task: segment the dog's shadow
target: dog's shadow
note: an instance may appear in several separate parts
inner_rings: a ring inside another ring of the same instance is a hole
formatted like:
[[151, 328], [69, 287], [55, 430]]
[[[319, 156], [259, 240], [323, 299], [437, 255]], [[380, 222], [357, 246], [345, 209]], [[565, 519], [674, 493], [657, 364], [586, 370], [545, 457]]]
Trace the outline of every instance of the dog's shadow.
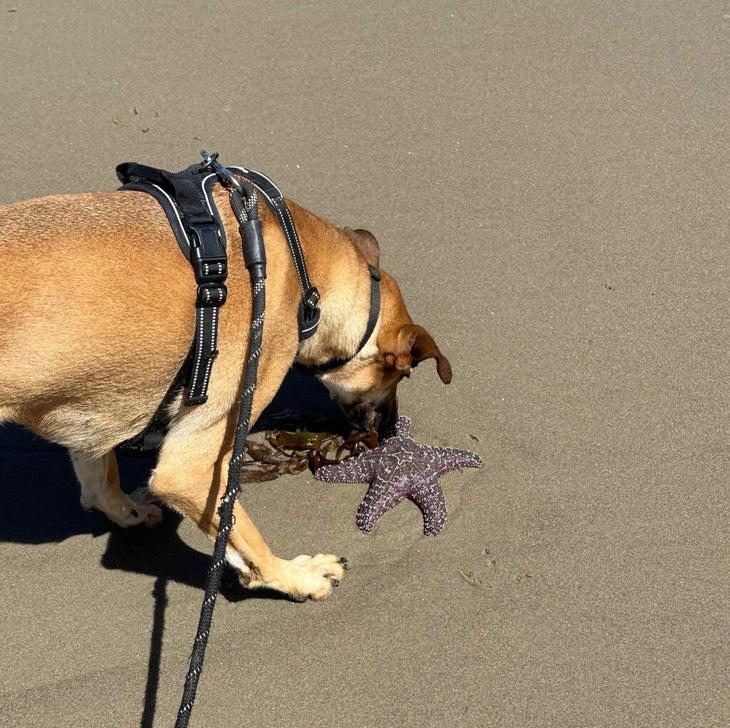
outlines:
[[[139, 527], [127, 530], [113, 525], [99, 512], [84, 512], [79, 503], [79, 488], [66, 450], [46, 442], [17, 426], [0, 426], [0, 481], [4, 490], [3, 507], [0, 517], [0, 540], [30, 544], [59, 542], [75, 535], [88, 534], [95, 536], [109, 535], [101, 563], [107, 569], [128, 571], [156, 577], [153, 592], [154, 603], [146, 686], [140, 727], [152, 727], [155, 717], [165, 623], [168, 583], [172, 581], [204, 589], [211, 557], [188, 546], [177, 533], [182, 517], [166, 509], [162, 523], [154, 529]], [[299, 422], [306, 426], [313, 422], [339, 423], [341, 430], [346, 428], [341, 412], [330, 400], [324, 387], [314, 378], [292, 370], [287, 376], [279, 392], [257, 423], [254, 431], [276, 426], [280, 421]], [[120, 473], [124, 490], [130, 492], [148, 481], [155, 458], [135, 459], [118, 457]], [[249, 599], [287, 599], [281, 593], [265, 590], [245, 591], [231, 569], [223, 574], [220, 595], [230, 601]]]
[[[167, 509], [161, 524], [154, 529], [117, 527], [98, 511], [84, 512], [79, 503], [79, 488], [66, 450], [45, 441], [20, 427], [7, 425], [0, 428], [0, 480], [3, 490], [3, 505], [0, 514], [0, 540], [28, 544], [54, 543], [80, 534], [109, 535], [102, 563], [105, 567], [152, 575], [203, 589], [209, 556], [186, 545], [177, 533], [181, 518]], [[279, 392], [257, 423], [254, 431], [272, 426], [284, 419], [293, 422], [321, 421], [345, 423], [338, 407], [330, 400], [325, 388], [315, 378], [292, 369], [287, 376]], [[130, 492], [148, 481], [155, 458], [134, 458], [118, 457], [123, 490]], [[274, 593], [245, 593], [234, 579], [225, 581], [222, 596], [235, 600], [251, 594], [275, 598]]]

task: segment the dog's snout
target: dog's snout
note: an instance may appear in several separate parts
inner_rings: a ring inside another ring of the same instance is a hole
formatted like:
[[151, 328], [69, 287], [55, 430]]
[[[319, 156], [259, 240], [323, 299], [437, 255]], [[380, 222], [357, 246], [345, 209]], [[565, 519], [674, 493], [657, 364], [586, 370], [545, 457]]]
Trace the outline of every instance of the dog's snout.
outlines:
[[398, 414], [396, 398], [392, 397], [377, 403], [365, 400], [342, 406], [351, 425], [361, 430], [376, 430], [381, 439], [393, 433]]
[[397, 400], [394, 398], [387, 402], [385, 407], [379, 413], [380, 417], [377, 429], [380, 440], [395, 434], [396, 423], [398, 418]]
[[349, 405], [342, 405], [342, 408], [348, 421], [354, 428], [367, 431], [373, 429], [377, 429], [377, 423], [378, 417], [374, 406], [366, 402], [359, 402]]

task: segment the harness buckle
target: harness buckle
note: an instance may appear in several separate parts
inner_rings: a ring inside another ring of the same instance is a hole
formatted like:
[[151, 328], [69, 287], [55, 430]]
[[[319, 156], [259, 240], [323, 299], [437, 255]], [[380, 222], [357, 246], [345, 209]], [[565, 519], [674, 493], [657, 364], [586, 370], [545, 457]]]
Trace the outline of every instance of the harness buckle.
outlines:
[[221, 282], [207, 282], [198, 285], [197, 291], [196, 306], [201, 307], [220, 307], [225, 303], [227, 296], [227, 287]]
[[297, 317], [298, 318], [299, 336], [301, 342], [311, 337], [316, 331], [319, 324], [320, 316], [320, 311], [318, 304], [320, 297], [318, 290], [314, 287], [310, 287], [303, 295], [299, 305]]
[[191, 263], [193, 267], [196, 279], [199, 284], [216, 283], [221, 283], [227, 278], [227, 258], [225, 248], [221, 240], [218, 223], [212, 218], [191, 218], [187, 219], [192, 233], [191, 238]]
[[303, 295], [302, 298], [305, 308], [312, 310], [317, 307], [320, 299], [320, 295], [318, 289], [314, 287], [310, 287]]

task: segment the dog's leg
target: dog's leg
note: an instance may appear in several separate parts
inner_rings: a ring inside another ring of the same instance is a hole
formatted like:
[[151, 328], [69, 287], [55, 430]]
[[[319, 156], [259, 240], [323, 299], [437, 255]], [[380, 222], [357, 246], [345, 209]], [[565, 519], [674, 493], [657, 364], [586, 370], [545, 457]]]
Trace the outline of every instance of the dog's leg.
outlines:
[[112, 450], [101, 457], [91, 458], [78, 452], [70, 451], [73, 467], [81, 485], [81, 505], [88, 510], [96, 508], [104, 512], [110, 520], [124, 527], [133, 526], [142, 523], [149, 527], [157, 526], [162, 517], [162, 511], [158, 506], [147, 502], [146, 488], [139, 488], [129, 496], [121, 490], [118, 468], [115, 454]]
[[[217, 510], [220, 496], [225, 490], [230, 452], [226, 453], [222, 443], [232, 438], [226, 436], [226, 421], [187, 437], [169, 436], [164, 445], [150, 483], [152, 493], [195, 523], [213, 539], [216, 535], [219, 520]], [[237, 502], [234, 507], [234, 522], [227, 549], [227, 561], [238, 571], [241, 582], [248, 588], [268, 588], [284, 592], [294, 599], [302, 601], [308, 598], [319, 600], [327, 597], [343, 576], [346, 562], [333, 554], [301, 555], [289, 562], [274, 555], [243, 508]], [[211, 459], [211, 453], [219, 453], [223, 450], [224, 454], [216, 460]]]

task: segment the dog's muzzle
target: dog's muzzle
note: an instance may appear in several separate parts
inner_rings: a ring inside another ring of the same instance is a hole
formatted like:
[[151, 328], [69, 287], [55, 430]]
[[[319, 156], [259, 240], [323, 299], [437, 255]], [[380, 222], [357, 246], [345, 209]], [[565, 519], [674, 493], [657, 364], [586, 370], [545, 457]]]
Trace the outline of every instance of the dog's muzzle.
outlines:
[[375, 403], [365, 400], [346, 405], [340, 404], [348, 420], [353, 427], [366, 431], [376, 430], [380, 438], [386, 437], [394, 430], [398, 415], [397, 399], [393, 397], [387, 399], [380, 403]]

